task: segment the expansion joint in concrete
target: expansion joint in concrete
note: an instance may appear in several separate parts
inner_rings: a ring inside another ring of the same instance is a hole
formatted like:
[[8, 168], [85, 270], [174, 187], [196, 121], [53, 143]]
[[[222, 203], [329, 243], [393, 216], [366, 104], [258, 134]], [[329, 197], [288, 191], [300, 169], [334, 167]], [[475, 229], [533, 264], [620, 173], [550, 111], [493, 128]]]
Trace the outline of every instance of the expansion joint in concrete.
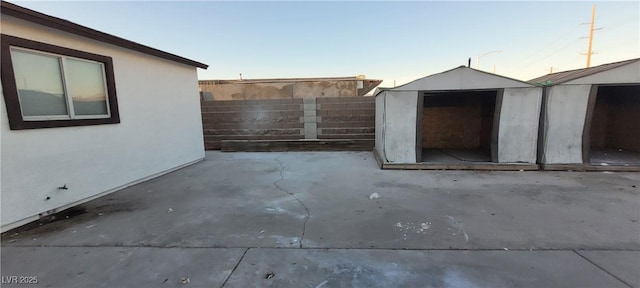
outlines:
[[233, 274], [236, 270], [247, 253], [250, 248], [246, 248], [245, 250], [232, 270], [221, 285], [220, 288], [224, 287]]
[[591, 260], [577, 251], [575, 250], [571, 250], [577, 255], [593, 265], [607, 274], [616, 279], [627, 286], [631, 288], [635, 287], [631, 285], [602, 267]]
[[275, 187], [279, 190], [284, 192], [288, 194], [293, 198], [302, 206], [305, 211], [306, 215], [303, 225], [302, 233], [299, 242], [299, 248], [302, 248], [302, 245], [306, 231], [306, 226], [308, 221], [310, 217], [310, 213], [309, 210], [305, 204], [293, 193], [285, 189], [278, 185], [278, 181], [279, 182], [284, 179], [284, 175], [283, 174], [285, 170], [285, 166], [279, 158], [284, 154], [281, 155], [275, 158], [275, 161], [279, 164], [281, 168], [280, 171], [280, 175], [279, 179], [274, 182], [273, 181], [274, 188]]

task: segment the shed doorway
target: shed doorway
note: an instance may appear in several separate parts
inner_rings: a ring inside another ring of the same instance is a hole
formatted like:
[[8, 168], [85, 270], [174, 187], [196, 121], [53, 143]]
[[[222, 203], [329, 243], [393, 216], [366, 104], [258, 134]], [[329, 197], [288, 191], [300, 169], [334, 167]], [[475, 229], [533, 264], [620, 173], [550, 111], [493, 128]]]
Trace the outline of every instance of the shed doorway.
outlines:
[[500, 90], [466, 90], [462, 91], [453, 91], [439, 92], [427, 91], [423, 92], [424, 99], [422, 107], [421, 143], [422, 163], [474, 163], [493, 162], [495, 158], [492, 152], [492, 147], [495, 143], [493, 131], [496, 112], [496, 101]]
[[621, 165], [625, 166], [640, 165], [640, 85], [628, 85], [606, 86], [598, 86], [592, 109], [589, 129], [587, 137], [589, 145], [585, 158], [593, 165]]

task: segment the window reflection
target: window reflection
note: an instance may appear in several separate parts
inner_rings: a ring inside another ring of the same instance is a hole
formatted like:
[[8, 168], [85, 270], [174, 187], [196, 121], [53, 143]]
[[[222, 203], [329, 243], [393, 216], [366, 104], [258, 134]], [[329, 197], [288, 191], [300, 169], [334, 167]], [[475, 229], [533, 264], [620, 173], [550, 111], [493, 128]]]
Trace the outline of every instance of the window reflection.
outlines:
[[68, 115], [61, 73], [60, 58], [52, 56], [36, 54], [27, 52], [11, 50], [11, 54], [20, 103], [22, 110], [23, 116], [39, 116], [62, 115]]
[[66, 64], [67, 87], [69, 88], [74, 107], [74, 111], [76, 115], [103, 115], [107, 114], [106, 93], [104, 83], [103, 66], [98, 63], [91, 62], [72, 59], [67, 59]]

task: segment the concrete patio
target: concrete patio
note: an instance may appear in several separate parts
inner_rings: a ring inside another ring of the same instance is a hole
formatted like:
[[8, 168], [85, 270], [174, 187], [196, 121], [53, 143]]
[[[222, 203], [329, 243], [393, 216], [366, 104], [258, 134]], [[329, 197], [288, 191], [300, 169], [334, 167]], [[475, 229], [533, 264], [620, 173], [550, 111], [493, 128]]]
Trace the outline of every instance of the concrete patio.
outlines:
[[[2, 287], [515, 287], [640, 287], [640, 174], [600, 172], [537, 172], [413, 171], [379, 170], [372, 152], [351, 152], [227, 153], [210, 151], [202, 162], [87, 203], [47, 223], [36, 223], [2, 234]], [[38, 285], [13, 284], [11, 276], [37, 276]]]

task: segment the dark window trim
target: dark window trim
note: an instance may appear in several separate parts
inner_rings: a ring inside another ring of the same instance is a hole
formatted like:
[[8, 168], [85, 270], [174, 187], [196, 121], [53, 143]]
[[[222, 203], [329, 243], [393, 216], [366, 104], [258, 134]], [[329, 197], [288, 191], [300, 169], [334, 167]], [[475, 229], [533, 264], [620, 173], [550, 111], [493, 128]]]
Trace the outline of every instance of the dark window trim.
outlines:
[[[86, 52], [62, 47], [3, 34], [1, 34], [0, 39], [1, 45], [0, 49], [1, 65], [1, 78], [9, 123], [11, 130], [62, 127], [111, 124], [120, 123], [112, 58], [110, 57]], [[107, 94], [111, 118], [88, 119], [50, 120], [24, 121], [22, 116], [11, 56], [10, 50], [11, 46], [24, 48], [67, 56], [85, 59], [103, 63], [105, 68], [105, 75], [107, 87]]]

